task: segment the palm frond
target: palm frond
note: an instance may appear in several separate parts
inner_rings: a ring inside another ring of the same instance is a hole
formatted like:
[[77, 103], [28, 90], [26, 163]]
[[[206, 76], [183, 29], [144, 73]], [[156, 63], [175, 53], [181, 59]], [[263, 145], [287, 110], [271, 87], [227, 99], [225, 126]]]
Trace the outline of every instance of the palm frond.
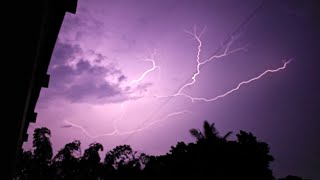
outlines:
[[230, 131], [224, 135], [222, 139], [226, 140], [226, 139], [234, 132]]

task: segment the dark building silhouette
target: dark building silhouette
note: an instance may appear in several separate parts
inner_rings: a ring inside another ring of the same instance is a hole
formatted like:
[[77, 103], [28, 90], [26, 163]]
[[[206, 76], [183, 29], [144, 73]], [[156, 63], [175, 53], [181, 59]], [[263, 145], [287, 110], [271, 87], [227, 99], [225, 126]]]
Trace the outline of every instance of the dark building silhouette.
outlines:
[[48, 67], [57, 37], [66, 12], [75, 13], [77, 5], [77, 0], [33, 0], [24, 2], [14, 1], [14, 11], [10, 15], [10, 22], [4, 26], [9, 30], [9, 37], [12, 37], [14, 42], [12, 46], [7, 45], [8, 49], [13, 53], [6, 52], [11, 55], [9, 59], [5, 59], [8, 63], [7, 67], [13, 69], [12, 73], [8, 74], [9, 84], [2, 83], [8, 91], [5, 95], [10, 98], [6, 106], [9, 110], [5, 110], [3, 116], [11, 118], [7, 121], [6, 128], [6, 137], [9, 143], [5, 143], [7, 154], [2, 166], [10, 168], [5, 173], [1, 179], [10, 179], [15, 170], [15, 166], [17, 155], [21, 150], [22, 143], [28, 139], [27, 131], [29, 124], [36, 121], [37, 114], [34, 110], [40, 91], [42, 87], [48, 87], [50, 77], [47, 73]]

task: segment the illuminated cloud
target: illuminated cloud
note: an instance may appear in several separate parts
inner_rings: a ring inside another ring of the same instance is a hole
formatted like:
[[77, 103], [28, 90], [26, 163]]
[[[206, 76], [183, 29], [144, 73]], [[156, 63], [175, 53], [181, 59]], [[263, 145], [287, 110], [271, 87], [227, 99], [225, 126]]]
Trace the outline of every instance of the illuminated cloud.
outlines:
[[49, 74], [55, 78], [51, 79], [48, 91], [48, 98], [63, 98], [71, 102], [100, 103], [108, 103], [123, 102], [129, 100], [138, 99], [143, 97], [143, 92], [147, 91], [147, 88], [153, 84], [148, 82], [138, 84], [133, 88], [128, 86], [127, 78], [120, 69], [105, 56], [92, 50], [84, 51], [79, 45], [75, 45], [59, 42], [55, 45], [55, 50], [49, 70]]

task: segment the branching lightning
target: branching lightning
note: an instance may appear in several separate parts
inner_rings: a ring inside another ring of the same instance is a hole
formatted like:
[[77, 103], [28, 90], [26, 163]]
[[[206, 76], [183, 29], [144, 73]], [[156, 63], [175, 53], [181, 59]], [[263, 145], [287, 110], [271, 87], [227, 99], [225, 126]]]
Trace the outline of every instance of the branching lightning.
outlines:
[[[201, 39], [206, 29], [205, 27], [201, 32], [197, 33], [196, 27], [191, 31], [184, 31], [188, 34], [195, 40], [197, 44], [195, 60], [197, 64], [194, 73], [177, 89], [171, 94], [166, 96], [155, 96], [158, 98], [167, 98], [162, 105], [153, 112], [150, 117], [146, 117], [146, 121], [140, 124], [140, 127], [136, 127], [135, 129], [128, 131], [123, 131], [119, 130], [117, 123], [125, 119], [126, 111], [125, 103], [121, 103], [121, 113], [120, 117], [113, 120], [112, 123], [113, 128], [112, 132], [96, 135], [91, 133], [85, 129], [85, 127], [79, 125], [65, 120], [66, 125], [61, 126], [61, 128], [70, 128], [74, 127], [79, 129], [87, 136], [91, 138], [97, 138], [107, 136], [112, 136], [116, 135], [120, 136], [129, 135], [146, 130], [152, 128], [156, 128], [154, 125], [162, 122], [173, 117], [191, 112], [187, 110], [173, 112], [159, 119], [154, 118], [156, 113], [160, 112], [162, 107], [164, 107], [172, 98], [180, 96], [186, 98], [192, 102], [198, 101], [209, 102], [218, 101], [216, 100], [221, 99], [237, 91], [241, 88], [269, 74], [277, 72], [286, 69], [287, 65], [292, 61], [291, 59], [284, 61], [283, 65], [277, 68], [273, 69], [268, 69], [256, 76], [250, 79], [243, 81], [239, 83], [233, 88], [220, 95], [211, 98], [201, 97], [195, 97], [191, 95], [186, 92], [187, 88], [191, 86], [194, 86], [201, 73], [201, 68], [209, 64], [209, 62], [214, 62], [222, 59], [234, 53], [241, 51], [247, 51], [246, 46], [240, 48], [232, 49], [231, 45], [232, 46], [237, 39], [240, 32], [246, 24], [248, 24], [255, 15], [263, 6], [263, 1], [261, 3], [239, 26], [227, 39], [223, 46], [216, 51], [222, 53], [218, 54], [215, 53], [209, 57], [203, 57], [203, 43]], [[152, 53], [149, 59], [144, 60], [152, 63], [152, 67], [144, 71], [138, 78], [131, 81], [127, 84], [131, 87], [135, 86], [140, 83], [145, 79], [147, 75], [154, 71], [157, 68], [160, 72], [160, 67], [156, 63], [154, 59], [155, 53]]]
[[[107, 136], [119, 135], [120, 136], [131, 134], [143, 131], [148, 129], [160, 122], [164, 121], [169, 118], [174, 116], [183, 114], [187, 113], [191, 113], [191, 111], [186, 110], [174, 112], [167, 115], [163, 118], [162, 119], [153, 121], [146, 125], [142, 127], [133, 130], [121, 132], [118, 128], [117, 126], [117, 122], [122, 120], [124, 118], [125, 114], [125, 105], [126, 104], [122, 103], [121, 104], [122, 115], [117, 119], [113, 121], [113, 129], [115, 129], [111, 132], [98, 135], [94, 135], [90, 133], [83, 127], [79, 125], [66, 121], [64, 122], [68, 124], [62, 127], [74, 127], [78, 128], [88, 136], [88, 137], [93, 138], [97, 138]], [[131, 86], [134, 84], [139, 83], [145, 78], [147, 74], [153, 71], [157, 68], [161, 69], [159, 68], [161, 67], [157, 66], [154, 60], [154, 54], [156, 53], [153, 53], [150, 59], [146, 59], [145, 61], [151, 61], [153, 65], [154, 66], [150, 69], [146, 70], [138, 79], [131, 81], [129, 85]]]
[[166, 96], [156, 96], [154, 97], [161, 98], [170, 98], [178, 96], [183, 96], [191, 100], [191, 102], [198, 101], [204, 101], [208, 102], [215, 101], [228, 95], [238, 90], [244, 85], [248, 84], [254, 81], [259, 79], [265, 75], [269, 73], [277, 72], [286, 68], [287, 64], [291, 63], [291, 59], [287, 61], [284, 62], [283, 66], [280, 67], [276, 69], [270, 69], [265, 71], [261, 74], [260, 75], [245, 81], [241, 82], [234, 88], [230, 90], [223, 94], [217, 96], [213, 98], [196, 97], [192, 97], [192, 96], [188, 94], [182, 92], [187, 87], [195, 84], [197, 76], [200, 75], [201, 71], [200, 72], [201, 67], [205, 65], [207, 63], [227, 56], [233, 53], [240, 51], [247, 51], [245, 47], [230, 50], [230, 48], [236, 38], [237, 37], [231, 37], [230, 41], [227, 43], [225, 48], [222, 54], [218, 55], [213, 55], [208, 58], [200, 62], [200, 58], [202, 50], [202, 43], [201, 39], [200, 39], [205, 29], [202, 31], [197, 35], [195, 28], [193, 32], [188, 31], [184, 31], [186, 32], [194, 37], [198, 43], [196, 59], [197, 64], [196, 71], [191, 78], [191, 82], [188, 82], [181, 86], [181, 87], [175, 94]]
[[191, 80], [191, 82], [187, 82], [180, 87], [180, 88], [175, 94], [166, 96], [156, 96], [154, 97], [161, 98], [167, 98], [179, 96], [184, 96], [188, 98], [190, 98], [190, 96], [181, 92], [187, 87], [193, 85], [196, 83], [196, 79], [199, 74], [200, 76], [201, 71], [200, 71], [202, 66], [206, 65], [209, 62], [222, 58], [239, 51], [247, 51], [245, 47], [239, 48], [232, 50], [230, 50], [231, 45], [232, 45], [236, 38], [237, 37], [231, 37], [230, 41], [227, 43], [225, 48], [222, 54], [218, 55], [213, 55], [206, 59], [202, 61], [200, 61], [200, 58], [202, 50], [202, 44], [201, 37], [203, 34], [205, 30], [205, 27], [198, 35], [197, 33], [195, 27], [193, 31], [194, 32], [192, 32], [185, 30], [185, 32], [193, 36], [194, 39], [196, 40], [198, 44], [197, 48], [196, 63], [197, 61], [196, 72], [192, 75]]
[[155, 60], [154, 62], [154, 57], [155, 53], [152, 53], [151, 58], [150, 58], [143, 61], [148, 61], [152, 62], [153, 67], [145, 71], [138, 79], [133, 80], [128, 84], [131, 86], [137, 83], [138, 83], [144, 79], [147, 74], [153, 71], [157, 68], [160, 69], [160, 67], [156, 65]]
[[248, 84], [261, 78], [266, 75], [266, 74], [271, 73], [277, 72], [286, 68], [287, 64], [288, 64], [292, 61], [291, 59], [285, 62], [284, 62], [283, 66], [280, 67], [276, 69], [271, 69], [267, 70], [260, 74], [260, 75], [248, 80], [240, 82], [236, 87], [230, 90], [223, 94], [217, 96], [213, 98], [207, 99], [209, 98], [198, 97], [196, 98], [186, 94], [180, 94], [182, 95], [189, 98], [192, 102], [197, 101], [207, 101], [205, 102], [215, 101], [228, 95], [238, 90], [244, 85]]
[[198, 43], [196, 59], [197, 65], [196, 72], [193, 74], [191, 82], [185, 84], [178, 90], [179, 91], [172, 96], [174, 96], [181, 95], [183, 90], [187, 87], [192, 85], [196, 82], [196, 78], [199, 74], [200, 76], [200, 67], [213, 60], [225, 57], [231, 54], [241, 50], [247, 50], [244, 48], [238, 48], [230, 51], [230, 47], [233, 43], [236, 38], [234, 37], [232, 37], [230, 41], [227, 44], [225, 49], [223, 53], [219, 55], [213, 55], [207, 59], [201, 62], [200, 59], [202, 48], [202, 43], [201, 39], [200, 39], [203, 34], [205, 30], [205, 27], [197, 36], [196, 29], [195, 28], [193, 32], [188, 31], [184, 31], [187, 33], [191, 35], [195, 38]]
[[112, 132], [108, 133], [106, 133], [98, 135], [94, 135], [88, 132], [85, 128], [81, 126], [70, 122], [65, 120], [64, 122], [68, 124], [68, 126], [72, 126], [78, 128], [86, 135], [91, 138], [97, 138], [106, 136], [110, 136], [117, 135], [122, 136], [139, 132], [146, 130], [150, 128], [156, 124], [160, 122], [164, 121], [171, 117], [182, 114], [191, 113], [191, 111], [186, 110], [182, 110], [184, 111], [175, 112], [167, 115], [163, 118], [159, 120], [154, 121], [148, 124], [143, 127], [138, 128], [133, 130], [121, 132], [115, 127], [113, 128], [115, 128]]
[[[247, 80], [241, 82], [234, 88], [222, 94], [212, 98], [198, 97], [194, 97], [184, 92], [187, 87], [195, 85], [197, 78], [201, 73], [201, 68], [211, 61], [218, 60], [225, 57], [229, 56], [231, 54], [241, 51], [246, 51], [245, 47], [238, 48], [231, 50], [231, 46], [237, 38], [234, 36], [229, 39], [231, 40], [227, 42], [224, 49], [222, 53], [218, 55], [213, 55], [206, 59], [202, 57], [202, 48], [203, 44], [201, 38], [205, 30], [205, 27], [198, 35], [195, 28], [193, 32], [189, 31], [184, 31], [191, 35], [196, 41], [198, 45], [197, 46], [196, 60], [197, 64], [195, 72], [192, 76], [190, 80], [183, 84], [174, 94], [166, 96], [155, 96], [158, 98], [171, 98], [179, 96], [182, 96], [191, 100], [191, 102], [198, 101], [212, 102], [225, 97], [238, 90], [245, 85], [249, 84], [259, 79], [268, 74], [280, 71], [286, 68], [287, 66], [292, 60], [290, 59], [284, 62], [282, 66], [275, 69], [270, 69], [266, 70], [262, 73], [257, 76]], [[186, 110], [179, 111], [171, 113], [162, 118], [163, 119], [153, 121], [149, 123], [142, 123], [140, 127], [129, 131], [125, 131], [121, 132], [117, 127], [117, 123], [123, 119], [124, 119], [126, 112], [124, 103], [121, 104], [122, 115], [118, 118], [112, 122], [114, 131], [98, 135], [94, 135], [90, 133], [83, 127], [65, 120], [66, 125], [62, 127], [75, 127], [81, 130], [86, 135], [91, 138], [98, 138], [100, 137], [117, 135], [122, 136], [132, 134], [146, 130], [152, 128], [156, 124], [175, 116], [187, 113], [191, 113], [190, 111]], [[152, 62], [152, 68], [149, 69], [143, 72], [141, 76], [137, 79], [132, 80], [128, 85], [132, 86], [139, 83], [144, 80], [146, 76], [157, 68], [160, 70], [160, 67], [155, 64], [154, 57], [155, 53], [153, 53], [150, 58], [145, 60]]]

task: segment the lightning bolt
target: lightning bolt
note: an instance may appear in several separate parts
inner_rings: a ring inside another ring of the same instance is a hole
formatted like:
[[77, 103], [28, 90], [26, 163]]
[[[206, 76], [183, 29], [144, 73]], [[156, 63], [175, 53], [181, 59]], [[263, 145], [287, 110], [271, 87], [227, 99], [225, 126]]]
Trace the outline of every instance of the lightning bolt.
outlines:
[[[214, 55], [207, 59], [207, 60], [200, 62], [200, 58], [202, 43], [200, 39], [203, 33], [204, 33], [205, 27], [203, 30], [198, 36], [196, 33], [196, 27], [194, 27], [194, 29], [193, 33], [186, 31], [187, 33], [192, 35], [196, 39], [198, 43], [197, 62], [197, 70], [193, 75], [191, 78], [193, 80], [189, 83], [188, 84], [189, 80], [184, 83], [177, 91], [174, 95], [166, 96], [167, 97], [171, 97], [162, 103], [162, 104], [159, 108], [150, 115], [150, 117], [145, 119], [144, 123], [146, 122], [162, 108], [167, 104], [169, 103], [172, 98], [173, 97], [183, 95], [182, 93], [183, 89], [194, 84], [196, 80], [196, 77], [200, 74], [200, 70], [202, 66], [208, 62], [214, 60], [212, 59], [217, 59], [235, 52], [241, 50], [241, 49], [246, 50], [243, 48], [237, 49], [232, 51], [228, 51], [231, 45], [234, 40], [235, 35], [239, 34], [242, 29], [248, 24], [250, 23], [250, 22], [260, 9], [262, 9], [264, 4], [264, 0], [249, 14], [250, 15], [245, 18], [243, 22], [239, 24], [239, 25], [235, 30], [229, 37], [227, 41], [225, 43], [227, 44], [226, 48], [224, 52], [221, 56], [216, 56]], [[220, 48], [214, 53], [215, 55], [220, 49]], [[128, 136], [126, 140], [127, 140], [131, 137], [129, 136]]]
[[[269, 73], [277, 72], [286, 68], [291, 61], [291, 59], [287, 61], [280, 67], [276, 69], [269, 69], [265, 71], [259, 75], [248, 80], [240, 82], [236, 87], [220, 95], [213, 98], [194, 97], [184, 92], [187, 87], [195, 85], [197, 78], [201, 73], [201, 68], [210, 62], [221, 59], [239, 51], [246, 51], [246, 48], [244, 47], [231, 50], [231, 46], [237, 38], [236, 34], [242, 29], [242, 27], [249, 23], [258, 10], [262, 8], [262, 2], [240, 25], [232, 35], [228, 39], [225, 45], [224, 49], [222, 53], [218, 55], [213, 55], [207, 58], [206, 59], [202, 57], [202, 48], [203, 44], [201, 38], [204, 33], [206, 29], [205, 27], [200, 33], [197, 33], [196, 27], [194, 27], [193, 31], [184, 31], [195, 39], [197, 43], [197, 47], [196, 60], [197, 64], [195, 72], [192, 75], [174, 94], [167, 96], [155, 96], [161, 98], [171, 98], [166, 100], [162, 106], [168, 103], [172, 97], [182, 96], [187, 98], [191, 100], [191, 102], [198, 101], [203, 101], [208, 102], [215, 101], [221, 98], [223, 98], [234, 92], [238, 90], [242, 87], [261, 78]], [[145, 120], [141, 125], [142, 127], [137, 128], [130, 131], [126, 131], [122, 132], [117, 128], [117, 122], [123, 119], [125, 115], [125, 106], [123, 102], [121, 105], [122, 113], [121, 117], [117, 119], [112, 122], [114, 130], [111, 132], [98, 135], [93, 135], [87, 131], [84, 127], [70, 122], [69, 121], [65, 121], [68, 125], [63, 126], [66, 128], [70, 127], [75, 127], [79, 129], [90, 138], [96, 138], [106, 136], [121, 135], [119, 136], [125, 135], [132, 134], [146, 130], [152, 127], [156, 124], [175, 116], [191, 112], [186, 110], [174, 112], [167, 115], [161, 119], [148, 123]], [[156, 69], [160, 70], [160, 67], [155, 64], [154, 57], [155, 53], [153, 53], [149, 59], [144, 60], [152, 63], [152, 67], [143, 72], [139, 78], [133, 80], [129, 83], [130, 87], [139, 83], [144, 80], [147, 75]], [[149, 120], [155, 119], [150, 116]], [[157, 108], [156, 112], [160, 110]], [[220, 51], [220, 47], [219, 49], [216, 51]]]
[[154, 62], [154, 58], [155, 52], [151, 54], [151, 58], [150, 58], [143, 61], [148, 61], [152, 62], [152, 68], [149, 69], [144, 72], [138, 79], [133, 80], [128, 84], [131, 86], [137, 83], [138, 83], [144, 79], [147, 74], [153, 71], [157, 68], [160, 70], [160, 67], [156, 65], [155, 60]]
[[[112, 132], [99, 135], [93, 135], [90, 133], [83, 127], [79, 125], [72, 123], [68, 121], [64, 121], [70, 126], [72, 126], [78, 128], [85, 133], [88, 137], [92, 138], [96, 138], [106, 136], [118, 135], [122, 136], [123, 135], [135, 133], [146, 129], [152, 126], [156, 121], [142, 128], [137, 129], [129, 131], [124, 132], [120, 132], [117, 127], [117, 122], [121, 120], [122, 120], [125, 115], [125, 105], [123, 102], [121, 105], [122, 114], [121, 116], [118, 120], [114, 120], [113, 122], [113, 126], [114, 130]], [[143, 60], [152, 62], [152, 68], [149, 69], [144, 72], [138, 79], [133, 80], [128, 84], [131, 86], [135, 84], [140, 83], [146, 76], [148, 74], [153, 71], [157, 68], [160, 70], [160, 67], [156, 65], [155, 60], [154, 62], [155, 51], [154, 51], [149, 59]], [[180, 113], [171, 114], [166, 117], [167, 118], [174, 115], [179, 114], [183, 113], [182, 112], [178, 112]]]
[[89, 137], [91, 138], [95, 138], [98, 136], [91, 135], [85, 128], [81, 126], [70, 122], [65, 120], [64, 122], [71, 126], [78, 128]]
[[227, 56], [238, 51], [243, 50], [247, 50], [244, 48], [240, 48], [230, 51], [230, 47], [233, 43], [236, 38], [235, 37], [231, 37], [231, 39], [227, 44], [225, 49], [223, 53], [219, 55], [213, 55], [207, 59], [201, 62], [200, 59], [200, 57], [202, 49], [202, 43], [201, 39], [200, 39], [204, 32], [206, 28], [204, 28], [197, 36], [197, 33], [195, 27], [193, 32], [192, 32], [185, 30], [185, 32], [191, 35], [195, 38], [198, 43], [196, 59], [197, 65], [196, 71], [191, 78], [192, 79], [191, 82], [185, 84], [178, 90], [179, 91], [172, 96], [174, 96], [181, 95], [183, 90], [187, 87], [192, 85], [196, 82], [196, 78], [199, 74], [200, 76], [200, 68], [207, 63], [216, 59], [219, 59]]
[[154, 121], [150, 123], [143, 127], [138, 128], [133, 130], [121, 132], [115, 127], [115, 128], [112, 132], [108, 133], [106, 133], [98, 135], [93, 135], [90, 133], [83, 127], [74, 123], [72, 123], [68, 121], [65, 120], [64, 122], [71, 126], [75, 127], [79, 129], [86, 135], [91, 138], [97, 138], [106, 136], [110, 136], [117, 135], [122, 136], [139, 132], [146, 130], [150, 128], [156, 124], [160, 122], [164, 121], [169, 118], [173, 116], [179, 115], [182, 114], [191, 113], [193, 112], [186, 110], [182, 110], [184, 111], [175, 112], [167, 115], [163, 118], [159, 120]]
[[225, 48], [222, 54], [218, 55], [213, 55], [206, 59], [202, 61], [200, 59], [201, 54], [202, 50], [202, 44], [201, 37], [206, 29], [207, 28], [203, 28], [203, 29], [197, 36], [196, 28], [194, 28], [193, 32], [192, 32], [185, 30], [185, 32], [193, 36], [193, 38], [197, 41], [198, 45], [197, 48], [196, 63], [197, 61], [196, 72], [192, 75], [191, 80], [191, 82], [187, 82], [181, 86], [181, 87], [175, 94], [166, 96], [157, 96], [157, 95], [154, 97], [161, 98], [166, 98], [180, 96], [184, 96], [188, 98], [190, 97], [186, 94], [181, 92], [187, 87], [193, 85], [196, 83], [196, 79], [199, 74], [200, 76], [201, 71], [200, 71], [203, 66], [212, 61], [215, 60], [222, 58], [239, 51], [247, 51], [245, 47], [239, 48], [232, 50], [230, 50], [231, 45], [232, 45], [237, 37], [235, 36], [231, 37], [230, 41], [227, 43]]
[[169, 118], [173, 116], [180, 115], [180, 114], [184, 114], [188, 113], [190, 114], [193, 112], [186, 110], [181, 110], [183, 111], [179, 111], [171, 113], [167, 115], [163, 118], [159, 120], [154, 121], [148, 124], [144, 127], [139, 128], [138, 131], [140, 131], [145, 130], [158, 123], [164, 121]]
[[[243, 86], [248, 84], [261, 78], [269, 73], [277, 72], [286, 68], [288, 64], [293, 60], [291, 59], [284, 62], [283, 66], [276, 69], [269, 69], [265, 71], [259, 75], [248, 80], [240, 82], [236, 87], [230, 90], [225, 93], [220, 95], [213, 98], [196, 97], [183, 93], [184, 89], [195, 84], [197, 76], [201, 75], [201, 67], [214, 60], [217, 60], [239, 51], [246, 50], [245, 48], [238, 48], [230, 51], [230, 48], [236, 38], [232, 37], [230, 41], [226, 45], [224, 51], [219, 55], [213, 55], [208, 58], [201, 61], [202, 44], [201, 37], [205, 29], [197, 35], [196, 30], [193, 31], [195, 32], [185, 31], [189, 34], [193, 36], [196, 40], [198, 44], [197, 48], [196, 63], [197, 61], [196, 71], [191, 78], [191, 82], [187, 82], [181, 86], [175, 94], [168, 96], [156, 96], [159, 98], [166, 98], [171, 97], [182, 96], [187, 98], [191, 100], [191, 102], [198, 101], [203, 101], [208, 102], [215, 101], [221, 98], [223, 98], [234, 92], [238, 90]], [[64, 126], [67, 127], [72, 126], [79, 129], [90, 138], [98, 138], [100, 137], [117, 135], [122, 136], [132, 134], [146, 130], [152, 128], [156, 124], [166, 120], [171, 117], [187, 113], [191, 113], [190, 111], [186, 110], [174, 112], [167, 115], [161, 119], [147, 123], [149, 124], [142, 123], [141, 127], [128, 131], [121, 132], [117, 127], [117, 122], [123, 119], [125, 115], [125, 104], [121, 103], [122, 115], [117, 119], [113, 121], [113, 126], [114, 130], [111, 132], [98, 135], [94, 135], [90, 133], [83, 127], [74, 123], [68, 121], [64, 121], [69, 125]], [[154, 57], [154, 52], [149, 59], [144, 60], [152, 62], [153, 67], [145, 71], [139, 78], [134, 80], [130, 82], [130, 86], [141, 82], [146, 76], [149, 73], [160, 67], [155, 64]]]
[[198, 101], [204, 101], [208, 102], [215, 101], [228, 95], [238, 90], [244, 85], [248, 84], [259, 79], [265, 75], [269, 73], [272, 73], [277, 72], [286, 68], [287, 64], [289, 64], [290, 63], [292, 59], [287, 60], [289, 61], [284, 62], [283, 66], [280, 67], [276, 69], [270, 69], [265, 71], [261, 74], [256, 77], [250, 79], [239, 83], [236, 87], [230, 90], [223, 94], [217, 96], [213, 98], [196, 97], [192, 97], [192, 96], [182, 92], [187, 87], [195, 84], [197, 76], [200, 75], [201, 71], [201, 67], [205, 65], [205, 64], [214, 60], [217, 60], [239, 51], [247, 51], [246, 47], [239, 48], [232, 50], [230, 50], [231, 45], [232, 45], [237, 37], [233, 36], [231, 38], [229, 42], [227, 43], [225, 48], [222, 54], [218, 55], [213, 55], [206, 59], [202, 61], [200, 59], [201, 54], [202, 50], [202, 43], [201, 39], [200, 39], [205, 30], [205, 27], [197, 36], [197, 33], [195, 27], [193, 32], [188, 31], [184, 31], [187, 33], [193, 36], [195, 40], [196, 40], [198, 44], [197, 48], [196, 63], [197, 61], [196, 72], [192, 75], [191, 80], [191, 82], [187, 82], [181, 86], [181, 87], [175, 94], [166, 96], [154, 96], [157, 98], [170, 98], [178, 96], [182, 96], [187, 98], [191, 100], [191, 102]]
[[79, 129], [86, 135], [91, 138], [97, 138], [105, 136], [122, 135], [119, 131], [117, 127], [117, 122], [123, 119], [123, 118], [125, 114], [125, 103], [121, 103], [121, 107], [120, 105], [122, 112], [120, 118], [117, 119], [119, 120], [113, 120], [112, 125], [113, 123], [113, 129], [114, 129], [113, 131], [109, 133], [105, 133], [100, 135], [94, 135], [88, 132], [84, 127], [77, 124], [73, 123], [70, 122], [65, 120], [64, 122], [68, 124], [69, 125], [64, 125], [68, 127], [72, 126], [70, 127], [75, 127]]
[[245, 81], [240, 82], [236, 87], [230, 90], [223, 94], [217, 96], [213, 98], [208, 99], [206, 98], [196, 98], [186, 94], [180, 94], [188, 98], [193, 102], [197, 100], [198, 101], [204, 101], [208, 102], [215, 101], [221, 98], [223, 98], [232, 93], [238, 90], [244, 85], [248, 84], [261, 78], [266, 75], [266, 74], [271, 73], [277, 72], [286, 68], [288, 63], [289, 64], [292, 60], [293, 59], [287, 60], [289, 61], [284, 62], [283, 66], [280, 67], [276, 69], [270, 69], [265, 71], [259, 75], [255, 77]]

